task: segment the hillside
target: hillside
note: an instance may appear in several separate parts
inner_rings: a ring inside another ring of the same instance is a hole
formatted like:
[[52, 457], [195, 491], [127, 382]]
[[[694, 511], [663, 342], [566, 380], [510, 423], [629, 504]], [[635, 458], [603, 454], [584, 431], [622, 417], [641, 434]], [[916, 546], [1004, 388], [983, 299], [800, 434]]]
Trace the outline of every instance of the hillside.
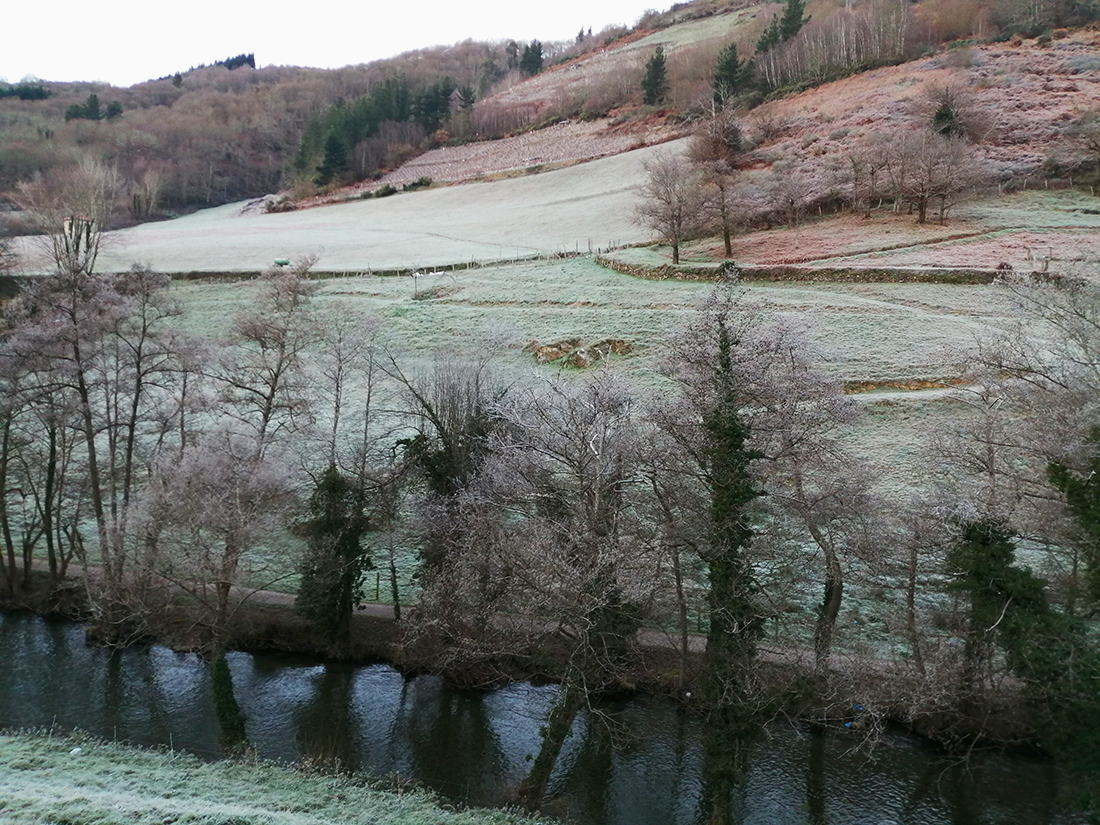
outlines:
[[[757, 264], [996, 266], [1030, 267], [1044, 247], [1070, 259], [1095, 254], [1095, 205], [1089, 195], [1068, 196], [1025, 208], [1005, 192], [1068, 187], [1086, 152], [1069, 127], [1100, 98], [1100, 31], [1076, 30], [1053, 38], [964, 46], [896, 66], [883, 67], [821, 85], [758, 107], [741, 118], [746, 149], [738, 157], [741, 221], [758, 229], [737, 239], [734, 259]], [[300, 204], [330, 206], [266, 216], [259, 204], [226, 206], [167, 223], [147, 224], [116, 233], [100, 264], [117, 270], [138, 259], [171, 272], [259, 271], [278, 258], [318, 254], [322, 270], [354, 271], [443, 266], [638, 243], [652, 236], [632, 219], [645, 162], [663, 153], [685, 152], [686, 141], [668, 143], [692, 127], [657, 115], [567, 122], [501, 139], [438, 148], [416, 157], [376, 183], [361, 183]], [[912, 217], [878, 209], [875, 230], [855, 214], [804, 225], [805, 218], [853, 197], [852, 157], [925, 115], [931, 89], [963, 89], [971, 116], [984, 127], [973, 149], [979, 171], [978, 199], [954, 208], [945, 227], [916, 225]], [[773, 200], [795, 189], [803, 216], [797, 229], [758, 231], [776, 220]], [[400, 186], [426, 176], [438, 183], [433, 188], [381, 200], [360, 200], [360, 195], [385, 183]], [[563, 65], [518, 86], [550, 94], [552, 79], [580, 73]], [[720, 245], [705, 240], [691, 247], [688, 256], [703, 261], [720, 254]], [[619, 46], [571, 65], [630, 57], [630, 46]], [[681, 24], [684, 31], [706, 31], [738, 13]], [[27, 244], [23, 271], [47, 269]]]
[[[659, 142], [686, 128], [707, 109], [717, 54], [732, 42], [746, 58], [783, 4], [722, 0], [696, 0], [644, 15], [634, 28], [583, 34], [573, 43], [543, 43], [541, 69], [528, 78], [516, 63], [524, 44], [472, 42], [420, 50], [373, 63], [336, 70], [214, 65], [121, 89], [94, 83], [42, 83], [47, 99], [0, 98], [0, 196], [17, 194], [17, 185], [37, 173], [70, 169], [82, 156], [102, 160], [118, 170], [125, 184], [113, 222], [120, 226], [296, 187], [297, 195], [311, 195], [325, 137], [346, 113], [362, 120], [361, 102], [390, 82], [404, 97], [346, 135], [347, 178], [403, 184], [425, 176], [447, 182], [589, 159]], [[1084, 19], [1078, 9], [1043, 3], [1024, 11], [1006, 0], [983, 4], [926, 0], [902, 4], [881, 0], [836, 4], [828, 0], [809, 0], [805, 29], [758, 60], [757, 89], [743, 101], [747, 132], [758, 152], [743, 159], [742, 167], [761, 170], [843, 153], [876, 128], [892, 128], [930, 83], [959, 82], [994, 118], [997, 133], [983, 152], [995, 161], [997, 182], [1036, 173], [1046, 161], [1057, 172], [1074, 166], [1076, 149], [1058, 143], [1073, 120], [1096, 104], [1096, 34], [1054, 28]], [[659, 107], [642, 106], [640, 83], [644, 65], [659, 46], [667, 53], [668, 89]], [[958, 46], [901, 66], [875, 69], [850, 86], [821, 85], [829, 78], [934, 52], [950, 41]], [[25, 229], [18, 213], [0, 213], [0, 235]], [[100, 119], [70, 118], [71, 111], [89, 108], [93, 94]], [[537, 128], [569, 120], [563, 135]], [[1039, 39], [1005, 39], [1014, 32], [1042, 35]], [[842, 59], [835, 54], [843, 37], [852, 38]], [[783, 97], [773, 104], [752, 108], [766, 95]], [[827, 191], [830, 181], [820, 181], [810, 200]], [[816, 84], [819, 88], [791, 98], [790, 91]]]

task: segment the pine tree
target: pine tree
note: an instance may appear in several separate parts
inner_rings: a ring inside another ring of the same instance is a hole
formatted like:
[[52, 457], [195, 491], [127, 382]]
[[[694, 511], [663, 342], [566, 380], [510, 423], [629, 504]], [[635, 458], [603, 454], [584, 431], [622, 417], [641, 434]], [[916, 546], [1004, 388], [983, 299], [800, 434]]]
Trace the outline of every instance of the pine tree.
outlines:
[[668, 90], [667, 72], [663, 46], [658, 46], [646, 65], [642, 82], [643, 100], [644, 105], [656, 105], [662, 102]]
[[804, 0], [787, 0], [787, 5], [780, 24], [781, 38], [784, 42], [797, 34], [800, 30], [810, 19], [804, 15]]
[[527, 76], [532, 76], [542, 71], [543, 61], [542, 45], [540, 41], [534, 40], [527, 46], [524, 49], [523, 55], [519, 63], [520, 70]]
[[779, 44], [781, 38], [780, 19], [779, 14], [772, 17], [768, 26], [761, 35], [756, 44], [756, 51], [762, 53], [767, 51], [775, 46]]
[[795, 36], [810, 19], [805, 15], [804, 0], [786, 0], [786, 7], [782, 15], [774, 15], [769, 24], [757, 42], [756, 47], [757, 52], [765, 52], [783, 42]]
[[317, 185], [325, 186], [347, 172], [349, 168], [346, 143], [334, 130], [329, 132], [324, 145], [324, 154], [322, 162], [317, 168], [318, 173], [314, 180]]
[[750, 79], [751, 67], [748, 61], [739, 60], [736, 44], [728, 44], [719, 54], [712, 82], [713, 94], [713, 99], [716, 106], [722, 106], [728, 100], [741, 92]]

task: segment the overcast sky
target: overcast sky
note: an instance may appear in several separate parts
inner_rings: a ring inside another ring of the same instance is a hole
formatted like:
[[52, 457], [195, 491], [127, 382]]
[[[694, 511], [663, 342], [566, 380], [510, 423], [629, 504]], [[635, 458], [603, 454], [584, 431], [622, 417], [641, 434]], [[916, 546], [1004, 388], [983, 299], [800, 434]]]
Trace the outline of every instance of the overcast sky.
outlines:
[[104, 81], [122, 87], [242, 53], [255, 53], [257, 66], [274, 64], [330, 68], [366, 62], [413, 49], [465, 40], [571, 40], [582, 27], [597, 32], [611, 23], [633, 25], [646, 9], [659, 7], [645, 0], [364, 0], [337, 2], [328, 0], [174, 0], [153, 3], [148, 0], [57, 0], [41, 4], [17, 1], [5, 5], [0, 46], [0, 77], [14, 83], [29, 75], [52, 81]]

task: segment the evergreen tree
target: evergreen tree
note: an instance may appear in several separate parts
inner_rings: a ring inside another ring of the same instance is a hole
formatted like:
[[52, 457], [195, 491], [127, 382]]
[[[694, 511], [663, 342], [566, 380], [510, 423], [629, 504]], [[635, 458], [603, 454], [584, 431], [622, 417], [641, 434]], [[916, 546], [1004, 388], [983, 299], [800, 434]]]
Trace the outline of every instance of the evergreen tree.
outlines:
[[796, 35], [810, 18], [805, 16], [804, 7], [804, 0], [787, 0], [786, 8], [780, 23], [781, 38], [784, 42]]
[[1095, 604], [1100, 605], [1100, 426], [1091, 430], [1086, 443], [1088, 463], [1085, 468], [1088, 473], [1075, 473], [1061, 463], [1051, 463], [1048, 468], [1048, 478], [1065, 497], [1069, 512], [1074, 518], [1084, 537], [1080, 551], [1085, 570], [1084, 574], [1088, 598]]
[[704, 559], [708, 568], [708, 605], [710, 616], [706, 655], [709, 701], [719, 705], [725, 700], [739, 698], [747, 665], [755, 655], [761, 622], [752, 600], [756, 587], [753, 572], [745, 554], [754, 532], [749, 521], [749, 505], [760, 495], [750, 471], [751, 462], [762, 456], [749, 447], [750, 428], [740, 414], [741, 400], [737, 377], [733, 369], [733, 349], [739, 342], [733, 338], [725, 318], [720, 318], [717, 325], [718, 349], [714, 378], [717, 392], [715, 402], [704, 423], [707, 437], [705, 448], [707, 482], [711, 496], [712, 540]]
[[104, 111], [97, 94], [91, 93], [83, 104], [74, 104], [68, 107], [65, 114], [65, 120], [82, 119], [98, 121], [104, 119], [111, 120], [122, 114], [123, 108], [121, 102], [115, 101], [108, 104]]
[[762, 53], [767, 51], [777, 45], [781, 39], [780, 18], [778, 14], [772, 17], [768, 26], [761, 35], [756, 44], [756, 51]]
[[102, 119], [103, 115], [100, 102], [97, 95], [93, 93], [89, 95], [85, 104], [83, 118], [90, 120], [98, 120]]
[[713, 406], [704, 416], [705, 440], [704, 448], [705, 476], [710, 495], [711, 533], [708, 549], [701, 555], [707, 567], [709, 624], [706, 643], [703, 697], [709, 710], [704, 740], [703, 805], [709, 823], [729, 823], [734, 821], [729, 802], [734, 789], [745, 777], [752, 740], [760, 728], [760, 720], [751, 700], [751, 672], [763, 623], [753, 600], [757, 587], [754, 571], [746, 555], [754, 531], [750, 523], [750, 506], [760, 494], [749, 465], [763, 455], [749, 446], [750, 427], [741, 414], [743, 389], [733, 365], [734, 348], [740, 343], [730, 331], [727, 315], [717, 318], [717, 360], [712, 378], [716, 390]]
[[524, 48], [523, 55], [519, 63], [520, 70], [527, 76], [532, 76], [541, 72], [543, 64], [543, 55], [541, 41], [534, 40]]
[[350, 620], [355, 603], [359, 600], [363, 572], [370, 566], [370, 558], [362, 549], [362, 536], [366, 527], [361, 500], [355, 485], [334, 466], [330, 466], [318, 480], [309, 503], [309, 519], [303, 527], [309, 547], [301, 566], [301, 581], [296, 602], [297, 610], [322, 630], [330, 641], [344, 644], [350, 636]]
[[757, 52], [765, 52], [779, 44], [795, 36], [810, 19], [805, 15], [804, 0], [786, 0], [786, 6], [782, 15], [774, 15], [769, 24], [757, 42], [756, 47]]
[[748, 61], [739, 60], [736, 44], [728, 44], [719, 54], [712, 82], [713, 99], [716, 106], [723, 106], [727, 100], [743, 91], [751, 76], [751, 66]]
[[457, 87], [451, 77], [445, 77], [415, 94], [412, 104], [413, 117], [424, 129], [426, 133], [431, 133], [438, 129], [449, 114], [450, 109], [451, 97]]
[[[988, 661], [994, 639], [1005, 652], [1007, 666], [1029, 692], [1035, 728], [1043, 745], [1075, 776], [1072, 804], [1100, 814], [1100, 691], [1100, 651], [1084, 620], [1053, 610], [1048, 603], [1043, 582], [1026, 569], [1015, 566], [1012, 535], [1004, 526], [986, 520], [965, 525], [958, 545], [951, 551], [948, 561], [955, 578], [950, 588], [970, 595], [964, 654], [964, 680], [979, 674], [974, 670]], [[1095, 518], [1094, 503], [1082, 501], [1071, 509], [1079, 520]], [[1091, 490], [1082, 493], [1091, 499]]]
[[662, 102], [668, 90], [667, 72], [663, 46], [658, 46], [653, 55], [646, 64], [645, 71], [642, 81], [643, 101], [644, 105], [656, 105]]
[[334, 180], [347, 173], [349, 168], [347, 147], [343, 140], [336, 130], [331, 130], [328, 135], [324, 145], [324, 154], [322, 162], [317, 168], [317, 175], [314, 180], [317, 185], [326, 186]]

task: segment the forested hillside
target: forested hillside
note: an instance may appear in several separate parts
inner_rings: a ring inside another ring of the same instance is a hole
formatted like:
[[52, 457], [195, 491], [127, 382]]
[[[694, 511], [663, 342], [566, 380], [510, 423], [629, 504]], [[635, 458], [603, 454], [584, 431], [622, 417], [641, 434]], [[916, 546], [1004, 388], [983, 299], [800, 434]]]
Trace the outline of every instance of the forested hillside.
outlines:
[[[730, 104], [743, 114], [776, 97], [874, 67], [912, 59], [950, 41], [964, 44], [1023, 35], [1057, 39], [1057, 27], [1084, 24], [1098, 16], [1096, 3], [1073, 0], [967, 2], [870, 0], [837, 6], [829, 0], [751, 4], [738, 0], [702, 0], [643, 15], [633, 29], [580, 30], [573, 42], [466, 42], [416, 51], [365, 65], [334, 70], [267, 66], [244, 54], [122, 89], [98, 83], [56, 83], [31, 78], [0, 87], [0, 195], [18, 203], [20, 184], [38, 175], [61, 175], [87, 159], [105, 163], [118, 171], [120, 184], [113, 224], [138, 222], [287, 189], [303, 195], [374, 177], [431, 148], [500, 137], [569, 119], [609, 119], [610, 126], [645, 132], [656, 123], [690, 122], [717, 106]], [[17, 234], [29, 228], [9, 210], [0, 234]]]

